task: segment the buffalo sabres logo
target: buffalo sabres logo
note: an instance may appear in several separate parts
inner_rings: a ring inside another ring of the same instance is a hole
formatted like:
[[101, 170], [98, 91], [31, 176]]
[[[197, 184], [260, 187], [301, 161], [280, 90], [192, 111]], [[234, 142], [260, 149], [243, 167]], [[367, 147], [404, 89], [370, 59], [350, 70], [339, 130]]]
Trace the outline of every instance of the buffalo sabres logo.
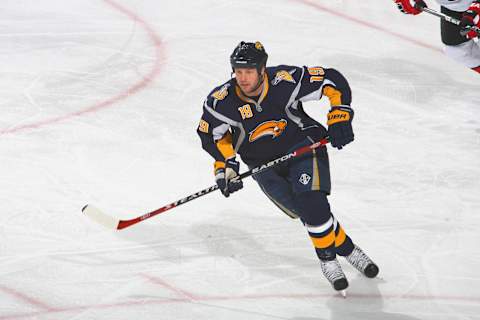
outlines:
[[276, 85], [282, 81], [286, 81], [292, 83], [296, 83], [292, 75], [295, 73], [296, 69], [293, 69], [289, 71], [283, 70], [277, 72], [274, 79], [272, 80], [272, 84], [275, 85]]
[[228, 89], [230, 85], [231, 84], [225, 84], [223, 87], [213, 93], [212, 96], [213, 97], [217, 100], [223, 100], [228, 94]]
[[273, 139], [281, 135], [285, 130], [287, 125], [287, 121], [283, 119], [279, 120], [280, 121], [272, 120], [266, 121], [257, 126], [254, 130], [250, 132], [249, 138], [249, 142], [253, 142], [262, 137], [267, 136], [272, 136], [272, 140]]

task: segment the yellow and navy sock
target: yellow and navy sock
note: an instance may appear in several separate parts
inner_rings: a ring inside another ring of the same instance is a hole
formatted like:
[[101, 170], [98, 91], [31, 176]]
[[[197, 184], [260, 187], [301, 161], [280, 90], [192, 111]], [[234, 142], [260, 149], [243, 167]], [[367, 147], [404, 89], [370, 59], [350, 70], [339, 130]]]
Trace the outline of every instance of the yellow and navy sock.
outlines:
[[331, 216], [333, 217], [333, 228], [335, 231], [335, 245], [336, 253], [341, 256], [346, 256], [350, 254], [353, 250], [354, 249], [354, 245], [350, 237], [346, 234], [344, 230], [338, 222], [335, 217]]
[[335, 259], [336, 255], [335, 244], [335, 233], [334, 228], [333, 217], [330, 217], [328, 221], [323, 224], [319, 225], [313, 225], [305, 224], [312, 242], [315, 248], [318, 257], [322, 260], [331, 260]]

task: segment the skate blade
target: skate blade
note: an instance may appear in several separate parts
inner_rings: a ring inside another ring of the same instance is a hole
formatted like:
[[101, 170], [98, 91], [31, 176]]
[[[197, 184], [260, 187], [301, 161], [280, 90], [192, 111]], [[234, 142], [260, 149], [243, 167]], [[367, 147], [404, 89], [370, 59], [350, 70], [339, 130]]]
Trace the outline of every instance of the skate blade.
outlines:
[[347, 295], [347, 291], [345, 290], [340, 290], [339, 292], [344, 299], [346, 299]]

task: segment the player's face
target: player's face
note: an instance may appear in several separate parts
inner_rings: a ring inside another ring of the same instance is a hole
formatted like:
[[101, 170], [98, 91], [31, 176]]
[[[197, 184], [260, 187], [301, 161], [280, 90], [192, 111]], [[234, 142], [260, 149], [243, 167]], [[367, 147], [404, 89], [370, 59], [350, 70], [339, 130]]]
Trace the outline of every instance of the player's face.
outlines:
[[236, 81], [241, 90], [248, 96], [255, 96], [259, 94], [261, 90], [261, 86], [259, 86], [260, 80], [260, 76], [258, 73], [256, 68], [235, 68], [235, 73]]

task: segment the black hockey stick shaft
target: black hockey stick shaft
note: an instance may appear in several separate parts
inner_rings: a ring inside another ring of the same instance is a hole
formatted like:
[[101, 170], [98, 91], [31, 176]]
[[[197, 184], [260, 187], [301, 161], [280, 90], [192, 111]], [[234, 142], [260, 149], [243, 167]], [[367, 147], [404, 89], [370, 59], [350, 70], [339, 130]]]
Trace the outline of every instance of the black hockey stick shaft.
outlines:
[[[445, 14], [439, 12], [435, 10], [426, 7], [424, 8], [420, 8], [421, 10], [430, 14], [438, 17], [445, 21], [449, 22], [458, 26], [460, 25], [461, 21]], [[477, 35], [480, 36], [480, 28], [475, 26], [466, 26], [466, 31], [461, 31], [461, 34], [464, 35], [470, 31], [472, 30], [472, 31], [476, 32]]]
[[[88, 217], [109, 228], [119, 230], [129, 227], [142, 221], [150, 218], [186, 203], [204, 196], [218, 189], [218, 185], [214, 185], [192, 194], [153, 211], [142, 215], [132, 219], [124, 220], [117, 219], [101, 212], [101, 211], [90, 205], [86, 205], [82, 210]], [[283, 156], [253, 168], [241, 174], [233, 180], [244, 179], [269, 169], [287, 161], [300, 156], [320, 147], [325, 146], [329, 141], [327, 137], [317, 142], [297, 149]]]

